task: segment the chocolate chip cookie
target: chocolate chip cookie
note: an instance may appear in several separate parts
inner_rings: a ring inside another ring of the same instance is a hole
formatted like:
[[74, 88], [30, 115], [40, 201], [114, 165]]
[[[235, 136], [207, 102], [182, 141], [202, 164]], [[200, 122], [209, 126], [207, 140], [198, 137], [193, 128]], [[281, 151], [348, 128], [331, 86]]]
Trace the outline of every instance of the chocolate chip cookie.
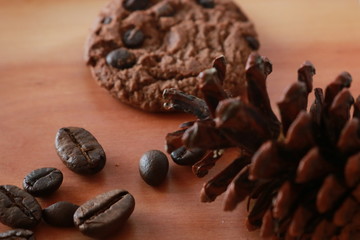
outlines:
[[86, 61], [90, 68], [93, 76], [101, 86], [105, 88], [116, 98], [123, 102], [147, 111], [155, 112], [164, 111], [162, 95], [163, 90], [169, 88], [176, 88], [189, 94], [201, 97], [198, 85], [197, 75], [205, 69], [211, 67], [213, 60], [223, 54], [227, 62], [226, 78], [224, 82], [224, 87], [233, 97], [244, 94], [245, 75], [244, 70], [246, 61], [250, 52], [259, 48], [259, 44], [253, 24], [234, 2], [230, 0], [112, 0], [102, 10], [97, 19], [86, 44]]

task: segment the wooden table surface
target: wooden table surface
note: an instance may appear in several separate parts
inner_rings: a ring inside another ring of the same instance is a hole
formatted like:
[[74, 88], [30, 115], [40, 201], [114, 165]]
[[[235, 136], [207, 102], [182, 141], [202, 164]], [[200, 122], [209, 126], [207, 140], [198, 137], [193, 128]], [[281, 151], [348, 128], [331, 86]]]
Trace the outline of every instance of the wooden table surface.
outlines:
[[[113, 239], [225, 239], [258, 240], [258, 232], [248, 232], [244, 226], [246, 210], [243, 204], [232, 212], [222, 212], [222, 196], [211, 204], [199, 203], [199, 191], [205, 179], [197, 179], [188, 168], [176, 166], [170, 161], [170, 170], [166, 182], [158, 188], [149, 187], [141, 179], [138, 172], [138, 160], [145, 151], [152, 149], [164, 150], [164, 137], [166, 133], [176, 129], [179, 123], [193, 118], [180, 114], [151, 114], [142, 112], [119, 103], [95, 83], [83, 61], [83, 44], [98, 11], [107, 2], [99, 0], [65, 0], [61, 1], [37, 0], [0, 0], [0, 184], [12, 184], [20, 186], [25, 175], [34, 169], [49, 166], [59, 168], [64, 174], [64, 181], [60, 189], [51, 197], [38, 199], [43, 208], [62, 199], [80, 204], [96, 195], [115, 188], [125, 189], [132, 193], [136, 200], [135, 210], [127, 223]], [[237, 0], [255, 23], [261, 39], [261, 54], [267, 56], [273, 63], [273, 72], [269, 78], [268, 86], [274, 108], [287, 86], [296, 79], [297, 68], [306, 60], [312, 61], [318, 71], [314, 81], [315, 87], [323, 87], [344, 70], [349, 71], [354, 79], [352, 89], [353, 95], [357, 96], [360, 90], [360, 3], [356, 0], [308, 0], [298, 1], [276, 0]], [[54, 148], [54, 138], [58, 129], [67, 126], [81, 126], [93, 133], [106, 151], [108, 163], [99, 175], [86, 177], [77, 175], [66, 168], [59, 159]], [[75, 229], [60, 229], [49, 226], [43, 222], [35, 229], [37, 239], [69, 239], [73, 240], [88, 239]], [[224, 167], [236, 153], [229, 152], [206, 179]], [[0, 224], [0, 231], [8, 230], [7, 226]]]

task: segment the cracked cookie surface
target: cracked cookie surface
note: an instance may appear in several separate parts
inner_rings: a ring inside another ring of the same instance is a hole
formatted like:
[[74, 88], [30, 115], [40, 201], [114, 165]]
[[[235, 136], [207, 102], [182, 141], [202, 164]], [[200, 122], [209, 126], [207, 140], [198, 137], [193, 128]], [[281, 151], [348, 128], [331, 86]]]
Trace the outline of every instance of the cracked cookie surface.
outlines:
[[162, 95], [163, 90], [167, 88], [175, 88], [192, 95], [201, 97], [197, 77], [200, 72], [212, 66], [213, 60], [221, 55], [225, 56], [227, 63], [226, 78], [223, 83], [226, 90], [233, 96], [243, 95], [245, 91], [245, 66], [248, 55], [259, 47], [255, 30], [252, 23], [236, 4], [229, 0], [113, 0], [101, 10], [85, 46], [85, 57], [93, 76], [101, 86], [107, 89], [111, 94], [122, 102], [147, 111], [154, 112], [164, 111]]

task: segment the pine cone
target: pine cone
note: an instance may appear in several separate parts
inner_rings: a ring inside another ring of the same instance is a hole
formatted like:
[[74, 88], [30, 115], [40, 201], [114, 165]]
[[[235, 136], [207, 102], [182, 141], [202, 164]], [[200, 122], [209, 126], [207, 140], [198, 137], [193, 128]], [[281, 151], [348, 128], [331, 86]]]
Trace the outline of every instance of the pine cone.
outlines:
[[196, 98], [173, 89], [164, 90], [164, 97], [167, 101], [166, 107], [192, 113], [198, 120], [181, 124], [179, 130], [166, 136], [167, 149], [175, 163], [182, 165], [190, 165], [197, 176], [204, 177], [222, 155], [223, 149], [234, 147], [240, 148], [240, 156], [217, 175], [204, 184], [201, 194], [201, 201], [206, 202], [214, 201], [220, 194], [225, 193], [224, 210], [234, 210], [237, 204], [247, 199], [249, 212], [247, 219], [248, 230], [260, 228], [260, 235], [265, 238], [292, 240], [321, 240], [325, 239], [336, 240], [360, 240], [360, 96], [355, 102], [349, 90], [352, 79], [349, 73], [344, 72], [325, 88], [325, 95], [320, 87], [314, 90], [315, 98], [308, 113], [308, 95], [312, 90], [312, 83], [315, 69], [310, 62], [306, 62], [298, 71], [298, 80], [289, 87], [282, 101], [278, 103], [281, 123], [272, 111], [266, 87], [266, 79], [273, 69], [269, 60], [254, 53], [249, 58], [246, 69], [247, 85], [247, 96], [242, 98], [231, 98], [221, 86], [226, 72], [225, 58], [219, 57], [214, 61], [213, 68], [206, 70], [199, 75], [200, 87], [205, 99]]

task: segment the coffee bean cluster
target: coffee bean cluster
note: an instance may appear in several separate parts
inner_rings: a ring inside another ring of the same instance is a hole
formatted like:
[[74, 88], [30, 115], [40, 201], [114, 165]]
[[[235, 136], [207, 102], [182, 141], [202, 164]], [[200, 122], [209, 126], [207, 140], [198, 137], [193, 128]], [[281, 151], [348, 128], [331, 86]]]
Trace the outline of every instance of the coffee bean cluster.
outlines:
[[[102, 239], [116, 232], [127, 220], [133, 212], [135, 205], [135, 199], [127, 190], [117, 189], [99, 195], [79, 206], [67, 201], [59, 201], [43, 209], [35, 198], [48, 196], [55, 192], [61, 185], [63, 181], [63, 173], [58, 169], [51, 167], [45, 167], [34, 170], [25, 176], [23, 183], [23, 189], [13, 185], [0, 185], [0, 222], [14, 229], [0, 233], [0, 239], [20, 239], [35, 240], [34, 232], [28, 229], [32, 229], [43, 219], [47, 224], [57, 227], [76, 227], [84, 234], [90, 237]], [[96, 174], [104, 168], [106, 161], [106, 156], [102, 147], [91, 133], [82, 128], [74, 127], [60, 128], [55, 137], [55, 147], [58, 155], [67, 168], [78, 174], [87, 175]], [[106, 57], [107, 64], [118, 69], [130, 68], [137, 63], [136, 55], [129, 50], [143, 46], [146, 37], [142, 29], [130, 28], [125, 31], [122, 36], [122, 41], [125, 47], [115, 49], [109, 52]], [[165, 181], [169, 167], [168, 159], [165, 154], [158, 150], [147, 151], [139, 160], [139, 173], [143, 180], [151, 186], [157, 186]], [[124, 0], [123, 7], [129, 11], [145, 10], [150, 6], [151, 0]], [[169, 17], [175, 14], [175, 9], [169, 2], [165, 2], [156, 9], [156, 16], [161, 17]], [[215, 5], [213, 0], [197, 0], [197, 3], [205, 8], [213, 8]], [[111, 24], [113, 19], [106, 16], [101, 23], [106, 24]], [[258, 44], [249, 38], [248, 42], [256, 48]]]
[[[121, 189], [117, 189], [101, 194], [79, 206], [67, 201], [57, 202], [43, 209], [42, 208], [35, 197], [43, 197], [48, 196], [55, 192], [61, 185], [63, 181], [63, 173], [58, 169], [51, 167], [44, 167], [32, 171], [26, 175], [23, 181], [23, 189], [13, 185], [0, 185], [0, 222], [14, 229], [6, 232], [0, 233], [0, 239], [20, 239], [35, 240], [34, 232], [30, 230], [38, 225], [42, 219], [48, 224], [57, 227], [76, 227], [82, 234], [95, 238], [102, 238], [111, 235], [119, 229], [127, 220], [133, 212], [135, 205], [135, 200], [129, 192]], [[74, 127], [60, 128], [56, 134], [55, 143], [55, 147], [58, 154], [63, 163], [72, 171], [76, 173], [86, 175], [95, 174], [102, 170], [106, 161], [106, 156], [102, 147], [91, 133], [82, 128]]]

